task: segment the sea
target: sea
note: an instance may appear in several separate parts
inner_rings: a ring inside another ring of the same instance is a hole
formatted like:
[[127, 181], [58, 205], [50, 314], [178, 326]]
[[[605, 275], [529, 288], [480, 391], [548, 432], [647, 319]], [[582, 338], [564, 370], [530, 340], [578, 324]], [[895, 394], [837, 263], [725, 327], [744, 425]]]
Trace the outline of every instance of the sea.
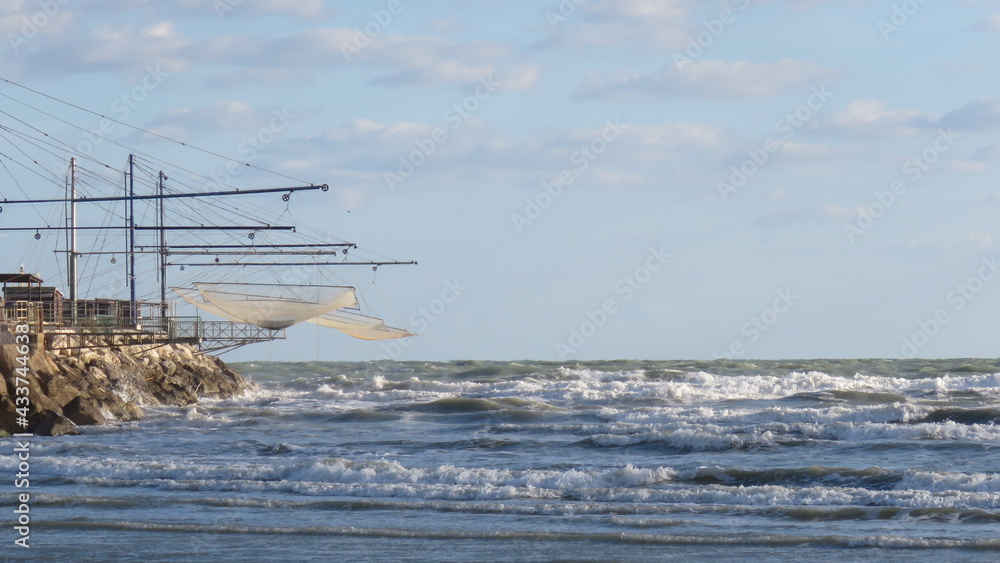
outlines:
[[0, 440], [0, 505], [4, 544], [0, 558], [9, 561], [764, 561], [1000, 561], [1000, 360], [945, 360], [659, 361], [513, 362], [242, 363], [233, 365], [260, 387], [241, 397], [180, 408], [149, 407], [142, 421], [83, 428], [80, 435], [30, 440], [30, 549], [15, 546], [16, 461], [11, 438]]

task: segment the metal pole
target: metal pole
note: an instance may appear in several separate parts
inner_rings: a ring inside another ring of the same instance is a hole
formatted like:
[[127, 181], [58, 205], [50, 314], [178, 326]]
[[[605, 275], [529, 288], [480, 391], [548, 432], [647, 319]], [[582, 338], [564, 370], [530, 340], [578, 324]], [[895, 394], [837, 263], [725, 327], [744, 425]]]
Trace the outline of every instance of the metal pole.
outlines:
[[77, 321], [78, 277], [77, 264], [78, 266], [77, 242], [76, 229], [77, 225], [76, 208], [76, 201], [77, 196], [76, 187], [76, 159], [71, 157], [70, 164], [70, 186], [69, 209], [69, 257], [68, 271], [69, 281], [69, 298], [71, 310], [71, 322], [75, 325]]
[[158, 192], [159, 197], [158, 201], [159, 221], [159, 264], [161, 288], [161, 318], [166, 319], [168, 315], [167, 290], [166, 241], [165, 218], [165, 206], [163, 197], [164, 189], [164, 182], [167, 178], [161, 170], [159, 173]]
[[129, 268], [128, 277], [128, 281], [130, 288], [130, 314], [135, 325], [137, 316], [136, 305], [136, 288], [135, 242], [134, 199], [135, 194], [134, 173], [134, 155], [129, 154], [129, 191], [127, 203], [128, 207], [127, 216], [127, 224], [129, 232], [128, 243], [128, 264]]

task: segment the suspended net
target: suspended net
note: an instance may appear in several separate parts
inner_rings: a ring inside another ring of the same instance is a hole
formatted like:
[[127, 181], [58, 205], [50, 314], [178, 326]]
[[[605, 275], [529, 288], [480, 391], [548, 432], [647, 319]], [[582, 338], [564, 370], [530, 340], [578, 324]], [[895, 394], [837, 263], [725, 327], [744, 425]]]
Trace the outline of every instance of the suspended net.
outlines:
[[345, 311], [335, 311], [307, 320], [309, 322], [338, 330], [353, 337], [365, 340], [384, 340], [414, 336], [414, 334], [402, 329], [387, 326], [382, 319]]
[[218, 316], [237, 323], [242, 322], [241, 320], [228, 314], [211, 303], [205, 300], [201, 292], [194, 288], [183, 288], [173, 287], [171, 289], [186, 301], [201, 310], [213, 315]]
[[[273, 330], [282, 329], [341, 308], [358, 306], [354, 288], [347, 286], [296, 285], [288, 284], [255, 284], [198, 282], [193, 285], [203, 298], [202, 302], [191, 300], [181, 294], [188, 301], [207, 312], [212, 312], [235, 322], [242, 322]], [[211, 311], [205, 307], [206, 302], [216, 311]]]

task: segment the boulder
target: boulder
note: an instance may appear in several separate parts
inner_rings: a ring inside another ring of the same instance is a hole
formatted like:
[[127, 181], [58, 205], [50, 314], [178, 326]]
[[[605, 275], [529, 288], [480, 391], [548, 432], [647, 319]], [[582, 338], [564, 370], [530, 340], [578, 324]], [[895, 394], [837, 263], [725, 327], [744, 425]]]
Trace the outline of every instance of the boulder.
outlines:
[[114, 422], [137, 420], [143, 416], [140, 405], [183, 406], [196, 403], [200, 397], [226, 398], [257, 388], [254, 384], [227, 366], [219, 358], [201, 354], [191, 345], [172, 345], [153, 348], [139, 346], [85, 349], [74, 355], [65, 355], [62, 351], [35, 353], [30, 356], [28, 384], [31, 405], [28, 428], [19, 427], [14, 393], [16, 368], [20, 366], [15, 345], [2, 345], [0, 349], [0, 413], [0, 430], [10, 433], [31, 432], [37, 435], [60, 435], [77, 433], [76, 426], [107, 424]]

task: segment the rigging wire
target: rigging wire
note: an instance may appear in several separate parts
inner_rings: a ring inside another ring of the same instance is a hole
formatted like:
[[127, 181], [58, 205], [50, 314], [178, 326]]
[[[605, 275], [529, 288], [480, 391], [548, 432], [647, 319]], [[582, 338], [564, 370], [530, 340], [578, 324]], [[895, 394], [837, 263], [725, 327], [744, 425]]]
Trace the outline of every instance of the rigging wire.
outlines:
[[[141, 132], [150, 135], [187, 147], [200, 152], [224, 159], [233, 161], [248, 167], [254, 168], [261, 171], [279, 176], [298, 182], [306, 183], [304, 181], [282, 173], [260, 167], [247, 162], [236, 161], [221, 154], [180, 141], [171, 138], [161, 134], [135, 126], [119, 120], [101, 114], [54, 97], [39, 91], [5, 78], [0, 77], [0, 81], [4, 82], [84, 112], [100, 117]], [[4, 94], [0, 94], [14, 101], [18, 101]], [[31, 108], [37, 110], [37, 108]]]
[[[27, 194], [4, 160], [8, 160], [63, 188], [63, 179], [26, 152], [22, 146], [59, 158], [65, 158], [60, 153], [67, 149], [72, 156], [76, 151], [72, 147], [1, 109], [0, 114], [7, 116], [42, 136], [0, 125], [0, 137], [36, 166], [55, 178], [50, 178], [19, 160], [0, 153], [0, 162], [27, 200]], [[169, 174], [171, 183], [192, 192], [204, 191], [206, 179], [214, 185], [228, 186], [225, 182], [159, 159], [111, 139], [104, 138], [110, 143], [129, 150], [135, 155], [132, 181], [139, 190], [155, 190], [159, 179], [159, 168]], [[180, 209], [170, 209], [170, 215], [213, 224], [219, 219], [211, 213], [222, 213], [229, 219], [246, 219], [252, 224], [268, 225], [262, 218], [273, 217], [278, 210], [272, 205], [258, 205], [241, 198], [241, 206], [225, 198], [193, 198], [176, 200]], [[209, 246], [223, 240], [241, 244], [251, 255], [256, 244], [267, 242], [284, 243], [291, 238], [304, 241], [329, 242], [333, 240], [348, 243], [324, 230], [306, 225], [300, 226], [292, 233], [263, 228], [247, 241], [246, 232], [224, 231], [213, 233], [195, 231], [171, 236], [174, 243], [194, 240]], [[80, 160], [85, 160], [103, 168], [100, 173], [77, 165], [77, 185], [83, 197], [108, 193], [107, 187], [116, 185], [105, 173], [110, 170], [119, 175], [119, 181], [111, 193], [120, 194], [124, 188], [125, 171], [111, 166], [88, 155], [79, 155]], [[313, 265], [293, 273], [288, 269], [283, 270], [279, 258], [263, 269], [244, 266], [239, 269], [244, 279], [261, 279], [269, 275], [277, 279], [297, 275], [337, 280], [338, 285], [350, 285], [343, 281], [337, 268], [320, 267], [318, 256], [311, 255]], [[303, 184], [312, 184], [278, 172], [227, 157], [103, 115], [53, 97], [4, 78], [0, 78], [4, 82], [84, 112], [104, 118], [134, 130], [220, 158]], [[111, 248], [110, 244], [125, 244], [127, 228], [124, 224], [125, 214], [110, 203], [97, 206], [102, 213], [101, 228], [90, 240], [94, 247]], [[121, 265], [110, 264], [100, 255], [91, 253], [83, 257], [87, 266], [92, 266], [97, 274], [89, 277], [88, 294], [100, 278], [114, 274], [116, 285], [128, 286]], [[3, 97], [81, 131], [86, 129], [1, 92]], [[289, 194], [283, 197], [284, 209], [277, 213], [276, 222], [287, 217], [291, 224], [297, 224], [287, 199]], [[157, 208], [147, 201], [142, 208], [136, 210], [141, 222], [146, 222]], [[147, 280], [157, 268], [136, 268], [136, 283]], [[208, 276], [225, 280], [234, 271], [222, 268]], [[386, 256], [363, 249], [359, 256], [374, 256], [390, 260]], [[164, 193], [186, 193], [165, 184]], [[349, 268], [351, 277], [357, 287], [358, 275], [354, 269]], [[58, 207], [51, 213], [66, 219], [64, 207], [61, 216]], [[379, 290], [374, 273], [369, 286]], [[24, 143], [14, 143], [7, 135], [18, 139]], [[368, 306], [364, 296], [359, 294], [361, 302]], [[48, 224], [40, 212], [36, 207], [35, 212]], [[342, 261], [348, 260], [346, 247]], [[206, 270], [194, 269], [205, 275]], [[177, 275], [183, 278], [193, 274]], [[350, 252], [357, 252], [356, 245]]]
[[[36, 140], [28, 136], [23, 135], [14, 130], [4, 126], [0, 126], [0, 130], [6, 131], [13, 135], [15, 135], [26, 143], [35, 147], [42, 151], [58, 158], [61, 158], [61, 156], [41, 146], [35, 142]], [[33, 157], [28, 156], [20, 146], [15, 144], [4, 135], [0, 134], [1, 137], [14, 147], [26, 157], [33, 160], [35, 164], [41, 164], [31, 158]], [[49, 173], [58, 178], [58, 175], [46, 169]]]

